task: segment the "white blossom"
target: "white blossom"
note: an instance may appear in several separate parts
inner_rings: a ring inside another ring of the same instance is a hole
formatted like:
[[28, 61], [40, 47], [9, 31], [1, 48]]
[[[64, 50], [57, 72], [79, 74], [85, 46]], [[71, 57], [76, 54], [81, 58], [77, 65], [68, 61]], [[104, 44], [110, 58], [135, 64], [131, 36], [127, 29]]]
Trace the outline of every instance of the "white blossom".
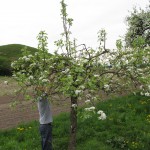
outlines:
[[66, 76], [71, 77], [70, 73], [69, 75]]
[[106, 115], [105, 113], [101, 113], [101, 114], [98, 118], [98, 120], [105, 120], [107, 116]]
[[36, 66], [36, 63], [33, 63], [29, 65], [31, 66], [29, 67]]
[[105, 62], [106, 67], [107, 66], [110, 66], [110, 62], [108, 61], [109, 62]]
[[51, 68], [55, 68], [53, 66], [49, 66]]
[[105, 86], [104, 84], [104, 89], [109, 90], [109, 86], [110, 87], [107, 83]]
[[84, 63], [88, 62], [88, 59], [85, 59], [81, 61]]
[[95, 74], [94, 77], [98, 77], [100, 76]]
[[62, 73], [68, 73], [69, 71], [68, 67], [66, 70], [62, 71]]
[[148, 63], [149, 59], [147, 57], [143, 57], [143, 61], [144, 63]]
[[96, 113], [99, 114], [105, 113], [101, 110], [100, 110]]
[[86, 111], [90, 111], [89, 108], [85, 108], [84, 110]]
[[92, 100], [96, 101], [97, 99], [97, 97], [92, 97]]
[[72, 107], [75, 108], [77, 107], [77, 104], [72, 104]]
[[146, 96], [150, 96], [150, 93], [146, 92], [145, 95]]
[[128, 64], [128, 60], [125, 60], [125, 64]]
[[43, 84], [44, 83], [49, 82], [49, 80], [47, 79], [42, 79]]
[[86, 100], [85, 103], [90, 103], [91, 101], [90, 100]]
[[26, 62], [31, 60], [29, 59], [31, 58], [26, 58], [25, 60]]
[[26, 59], [27, 57], [28, 56], [23, 56], [22, 59]]
[[92, 107], [86, 108], [85, 107], [85, 111], [94, 111], [95, 109], [95, 107], [93, 105]]
[[35, 78], [33, 76], [29, 76], [29, 80], [33, 80]]
[[95, 110], [95, 107], [93, 106], [88, 109], [92, 110]]
[[65, 71], [66, 73], [69, 72], [69, 71], [68, 67]]
[[77, 95], [81, 93], [81, 90], [76, 90], [75, 93]]
[[14, 62], [12, 63], [11, 64], [12, 69], [14, 66], [15, 68], [15, 63]]
[[35, 56], [39, 55], [38, 54], [38, 52], [35, 52]]
[[86, 97], [89, 98], [91, 97], [91, 94], [87, 94]]
[[31, 54], [27, 56], [31, 58], [32, 57], [33, 57]]
[[81, 85], [80, 88], [80, 89], [84, 90], [82, 89], [85, 89], [85, 86]]
[[43, 78], [44, 77], [40, 77], [39, 80], [42, 80]]

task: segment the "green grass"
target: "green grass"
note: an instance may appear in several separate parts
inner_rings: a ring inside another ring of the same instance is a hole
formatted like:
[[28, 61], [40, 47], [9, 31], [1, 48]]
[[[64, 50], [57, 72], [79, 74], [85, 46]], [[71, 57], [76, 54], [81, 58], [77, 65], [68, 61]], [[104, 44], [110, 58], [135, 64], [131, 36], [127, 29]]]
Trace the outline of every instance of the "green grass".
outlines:
[[[78, 122], [77, 145], [77, 150], [150, 150], [150, 99], [147, 97], [137, 96], [131, 95], [123, 97], [119, 98], [116, 98], [112, 100], [101, 102], [97, 105], [97, 109], [103, 110], [107, 115], [107, 119], [102, 121], [97, 119], [97, 115], [96, 114], [92, 117], [88, 119], [83, 121], [79, 116]], [[40, 138], [38, 128], [38, 122], [34, 121], [29, 124], [17, 126], [24, 129], [21, 130], [16, 128], [10, 130], [2, 131], [0, 133], [0, 149], [9, 150], [41, 150], [40, 142]], [[53, 142], [54, 150], [67, 150], [67, 148], [69, 137], [69, 114], [64, 113], [54, 118], [53, 129]], [[79, 111], [82, 112], [82, 109]]]
[[[8, 44], [10, 45], [6, 45], [0, 46], [0, 75], [5, 75], [5, 73], [12, 74], [10, 73], [11, 67], [11, 62], [17, 60], [21, 55], [22, 54], [21, 49], [22, 49], [26, 46], [25, 45], [17, 44]], [[27, 49], [32, 52], [34, 53], [38, 50], [35, 48], [27, 46]]]

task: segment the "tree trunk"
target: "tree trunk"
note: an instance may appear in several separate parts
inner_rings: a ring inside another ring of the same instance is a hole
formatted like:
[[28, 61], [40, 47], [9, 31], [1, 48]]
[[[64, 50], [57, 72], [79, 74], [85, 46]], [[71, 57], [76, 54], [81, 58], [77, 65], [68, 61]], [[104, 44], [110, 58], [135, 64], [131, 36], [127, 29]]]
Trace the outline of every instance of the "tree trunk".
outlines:
[[76, 148], [76, 139], [77, 125], [77, 107], [72, 107], [73, 104], [77, 105], [77, 97], [71, 97], [71, 109], [70, 120], [71, 124], [70, 133], [70, 139], [69, 143], [68, 150], [75, 150]]

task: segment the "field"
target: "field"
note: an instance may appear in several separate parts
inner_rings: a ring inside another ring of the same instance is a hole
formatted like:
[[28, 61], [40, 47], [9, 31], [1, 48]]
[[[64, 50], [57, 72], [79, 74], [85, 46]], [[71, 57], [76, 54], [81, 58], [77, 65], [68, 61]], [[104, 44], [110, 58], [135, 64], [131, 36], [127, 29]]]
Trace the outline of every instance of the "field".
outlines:
[[[96, 114], [87, 120], [83, 120], [81, 116], [83, 109], [79, 110], [78, 124], [77, 143], [77, 150], [128, 150], [150, 150], [150, 106], [150, 100], [148, 97], [144, 97], [136, 95], [130, 95], [105, 101], [98, 103], [97, 108], [104, 111], [107, 116], [107, 120], [98, 120]], [[31, 123], [19, 125], [15, 128], [9, 130], [5, 130], [0, 132], [0, 138], [1, 140], [0, 145], [0, 149], [11, 150], [40, 150], [40, 138], [38, 128], [38, 121], [32, 121]], [[53, 128], [53, 144], [54, 150], [66, 150], [69, 138], [69, 113], [63, 113], [58, 116], [54, 117]]]

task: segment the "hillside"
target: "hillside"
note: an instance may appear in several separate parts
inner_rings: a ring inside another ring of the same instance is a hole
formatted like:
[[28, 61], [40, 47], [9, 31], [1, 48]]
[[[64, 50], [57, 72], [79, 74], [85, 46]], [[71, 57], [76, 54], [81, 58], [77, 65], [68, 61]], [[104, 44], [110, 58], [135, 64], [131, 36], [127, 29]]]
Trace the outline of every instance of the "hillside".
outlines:
[[38, 50], [37, 49], [29, 46], [18, 44], [8, 44], [10, 45], [6, 45], [0, 46], [0, 75], [9, 75], [13, 74], [11, 72], [11, 62], [18, 59], [21, 55], [22, 51], [21, 53], [21, 49], [25, 47], [26, 46], [28, 50], [34, 53]]

